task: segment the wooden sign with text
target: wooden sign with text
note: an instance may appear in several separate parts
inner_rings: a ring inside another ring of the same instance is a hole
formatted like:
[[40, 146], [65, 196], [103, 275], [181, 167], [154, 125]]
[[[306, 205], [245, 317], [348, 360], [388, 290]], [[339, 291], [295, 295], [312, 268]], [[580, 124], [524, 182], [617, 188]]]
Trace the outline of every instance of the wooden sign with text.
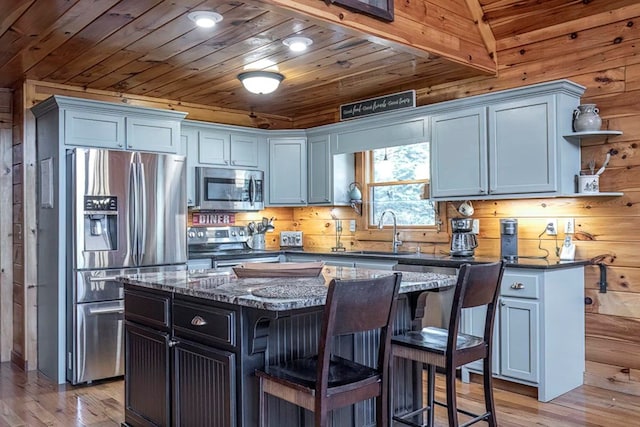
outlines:
[[387, 112], [407, 108], [411, 108], [416, 106], [416, 96], [415, 89], [403, 92], [384, 96], [341, 105], [340, 108], [340, 120], [347, 120], [359, 117]]

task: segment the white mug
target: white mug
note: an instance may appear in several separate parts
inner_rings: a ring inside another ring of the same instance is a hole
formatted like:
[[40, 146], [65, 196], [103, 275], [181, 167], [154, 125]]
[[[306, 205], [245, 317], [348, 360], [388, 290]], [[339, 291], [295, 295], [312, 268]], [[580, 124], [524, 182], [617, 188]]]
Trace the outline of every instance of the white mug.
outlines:
[[474, 211], [473, 204], [469, 201], [465, 201], [459, 206], [458, 211], [461, 215], [468, 216], [469, 216], [473, 215]]

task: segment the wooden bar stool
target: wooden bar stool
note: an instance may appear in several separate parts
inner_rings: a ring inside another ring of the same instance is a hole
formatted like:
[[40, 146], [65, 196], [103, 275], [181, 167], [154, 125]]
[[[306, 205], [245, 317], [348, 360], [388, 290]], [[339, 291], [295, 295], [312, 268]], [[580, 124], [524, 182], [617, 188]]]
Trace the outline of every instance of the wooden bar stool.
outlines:
[[[434, 327], [424, 328], [420, 331], [410, 331], [392, 338], [391, 352], [393, 357], [404, 358], [427, 365], [428, 380], [427, 399], [427, 406], [401, 416], [394, 416], [393, 420], [410, 426], [434, 426], [434, 404], [447, 407], [449, 426], [459, 427], [458, 412], [473, 418], [462, 425], [467, 426], [483, 420], [493, 427], [497, 426], [492, 383], [492, 352], [493, 328], [500, 284], [504, 270], [504, 262], [471, 265], [463, 264], [459, 271], [450, 317], [448, 330]], [[483, 360], [483, 386], [485, 405], [485, 412], [479, 415], [457, 408], [455, 383], [456, 377], [456, 369], [466, 364], [481, 359]], [[459, 333], [459, 326], [462, 308], [487, 306], [483, 337]], [[435, 371], [436, 367], [445, 368], [447, 403], [435, 401], [434, 394]], [[417, 424], [409, 419], [427, 412], [427, 424]]]
[[[267, 420], [266, 393], [275, 396], [314, 412], [315, 427], [325, 427], [328, 423], [330, 411], [372, 398], [376, 398], [376, 421], [378, 426], [387, 426], [389, 422], [388, 399], [388, 372], [390, 342], [397, 298], [402, 273], [394, 273], [387, 276], [363, 280], [332, 280], [329, 286], [319, 340], [319, 350], [317, 355], [291, 361], [278, 365], [272, 365], [256, 372], [260, 382], [260, 426], [264, 426]], [[381, 330], [376, 366], [370, 367], [331, 354], [334, 337], [372, 330]]]

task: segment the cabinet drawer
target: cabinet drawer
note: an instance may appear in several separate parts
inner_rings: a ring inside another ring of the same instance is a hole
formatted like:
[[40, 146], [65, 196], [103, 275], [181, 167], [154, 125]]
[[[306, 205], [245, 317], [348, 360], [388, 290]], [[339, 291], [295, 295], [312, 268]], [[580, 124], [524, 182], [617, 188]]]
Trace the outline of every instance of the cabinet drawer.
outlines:
[[170, 324], [170, 316], [169, 312], [170, 304], [170, 296], [166, 295], [135, 291], [129, 289], [125, 289], [125, 319], [134, 322], [147, 325], [157, 329], [169, 330]]
[[235, 311], [221, 308], [208, 306], [180, 301], [175, 301], [173, 306], [174, 326], [174, 336], [180, 336], [187, 337], [200, 342], [231, 345], [229, 346], [235, 346], [236, 342], [235, 325], [236, 321], [236, 315]]
[[505, 272], [502, 280], [500, 294], [501, 296], [505, 296], [525, 298], [532, 298], [536, 299], [539, 298], [540, 276], [536, 274], [509, 273]]

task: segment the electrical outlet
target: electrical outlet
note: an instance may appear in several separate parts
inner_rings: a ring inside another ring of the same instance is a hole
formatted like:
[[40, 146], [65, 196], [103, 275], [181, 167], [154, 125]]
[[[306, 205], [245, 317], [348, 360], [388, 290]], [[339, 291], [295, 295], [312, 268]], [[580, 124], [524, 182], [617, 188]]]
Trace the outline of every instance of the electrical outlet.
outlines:
[[558, 232], [557, 219], [553, 218], [554, 219], [547, 219], [546, 224], [546, 234], [548, 235], [552, 235], [554, 236], [558, 234]]
[[575, 222], [574, 218], [567, 218], [563, 220], [564, 224], [564, 233], [567, 234], [574, 234], [575, 232]]
[[472, 232], [475, 234], [479, 234], [480, 224], [480, 220], [478, 219], [473, 219], [472, 226]]
[[351, 232], [355, 232], [356, 230], [356, 220], [350, 220], [349, 225], [349, 231]]

